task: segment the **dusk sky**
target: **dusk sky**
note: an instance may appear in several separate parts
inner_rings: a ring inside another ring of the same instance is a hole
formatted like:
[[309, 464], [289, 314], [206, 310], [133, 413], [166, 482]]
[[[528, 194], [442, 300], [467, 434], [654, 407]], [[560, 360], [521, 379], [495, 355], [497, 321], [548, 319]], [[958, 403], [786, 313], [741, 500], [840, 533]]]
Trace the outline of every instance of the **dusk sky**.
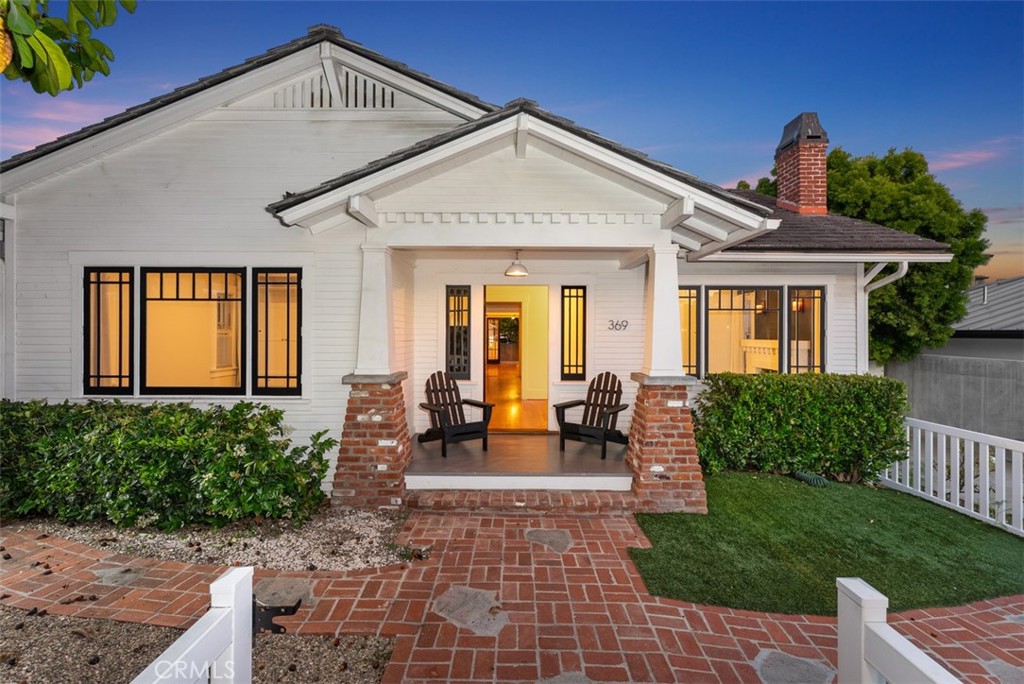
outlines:
[[[725, 187], [768, 174], [783, 125], [801, 111], [817, 111], [832, 143], [858, 156], [909, 147], [926, 154], [933, 172], [967, 208], [981, 208], [989, 217], [988, 232], [993, 260], [978, 272], [996, 279], [1024, 275], [1024, 2], [805, 3], [791, 2], [541, 3], [371, 3], [142, 0], [134, 16], [122, 12], [117, 24], [96, 34], [116, 52], [111, 77], [98, 76], [82, 90], [51, 97], [35, 94], [27, 83], [4, 81], [0, 87], [0, 143], [3, 159], [302, 36], [317, 22], [337, 26], [352, 40], [498, 105], [522, 96], [599, 133]], [[55, 3], [56, 15], [67, 10]]]

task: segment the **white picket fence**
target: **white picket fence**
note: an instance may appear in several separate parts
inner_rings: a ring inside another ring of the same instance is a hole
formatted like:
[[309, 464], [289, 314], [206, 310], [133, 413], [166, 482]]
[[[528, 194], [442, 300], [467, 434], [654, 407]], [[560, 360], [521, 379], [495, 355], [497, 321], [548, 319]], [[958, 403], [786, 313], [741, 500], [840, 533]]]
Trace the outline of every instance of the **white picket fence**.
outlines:
[[253, 567], [239, 567], [228, 570], [210, 585], [211, 609], [133, 680], [131, 684], [195, 684], [199, 682], [215, 684], [250, 684], [252, 676], [252, 587]]
[[1024, 442], [975, 432], [909, 418], [905, 422], [909, 446], [907, 459], [893, 464], [880, 474], [880, 482], [886, 486], [912, 494], [1007, 530], [1019, 536], [1024, 536]]
[[842, 684], [956, 684], [960, 681], [933, 659], [887, 624], [888, 598], [859, 578], [837, 578], [838, 602], [838, 664], [837, 681]]

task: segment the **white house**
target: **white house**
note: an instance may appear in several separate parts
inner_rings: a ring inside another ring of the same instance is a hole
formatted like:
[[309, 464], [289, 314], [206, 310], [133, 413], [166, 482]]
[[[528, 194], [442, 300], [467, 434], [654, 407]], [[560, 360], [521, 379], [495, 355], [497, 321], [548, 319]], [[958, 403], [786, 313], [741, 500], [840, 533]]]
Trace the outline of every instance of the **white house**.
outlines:
[[[485, 399], [487, 319], [516, 316], [522, 330], [522, 397], [543, 406], [584, 395], [588, 378], [608, 370], [625, 380], [633, 492], [642, 508], [703, 510], [703, 487], [693, 445], [685, 388], [708, 372], [864, 372], [867, 368], [867, 300], [869, 291], [905, 273], [907, 263], [949, 261], [947, 245], [828, 213], [825, 207], [825, 133], [814, 114], [801, 114], [786, 126], [777, 154], [780, 199], [723, 189], [599, 136], [524, 99], [496, 107], [371, 51], [329, 27], [316, 25], [304, 37], [3, 162], [0, 173], [4, 244], [0, 381], [6, 398], [234, 401], [243, 398], [281, 405], [300, 436], [328, 426], [343, 440], [333, 487], [336, 500], [358, 506], [401, 503], [412, 434], [425, 430], [428, 416], [417, 408], [427, 376], [441, 368], [455, 375], [465, 395]], [[544, 408], [532, 428], [553, 429], [553, 412]], [[528, 268], [526, 278], [503, 275], [514, 258]], [[877, 279], [887, 263], [900, 265], [895, 275]]]

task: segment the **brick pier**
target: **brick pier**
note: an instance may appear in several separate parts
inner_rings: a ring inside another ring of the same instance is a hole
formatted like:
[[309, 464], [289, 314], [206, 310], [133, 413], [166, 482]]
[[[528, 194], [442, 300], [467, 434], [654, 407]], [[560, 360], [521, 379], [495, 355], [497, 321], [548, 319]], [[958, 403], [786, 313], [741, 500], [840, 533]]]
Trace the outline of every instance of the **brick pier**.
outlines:
[[695, 443], [691, 411], [687, 404], [687, 386], [679, 377], [665, 378], [652, 377], [642, 373], [633, 373], [630, 377], [640, 385], [636, 398], [629, 438], [626, 462], [633, 474], [632, 491], [643, 509], [650, 510], [707, 513], [706, 495]]
[[402, 498], [405, 493], [405, 472], [411, 459], [411, 441], [407, 423], [402, 383], [407, 376], [405, 371], [387, 375], [348, 375], [343, 378], [344, 383], [351, 386], [333, 485], [332, 502], [336, 505], [364, 508], [397, 507], [402, 505]]

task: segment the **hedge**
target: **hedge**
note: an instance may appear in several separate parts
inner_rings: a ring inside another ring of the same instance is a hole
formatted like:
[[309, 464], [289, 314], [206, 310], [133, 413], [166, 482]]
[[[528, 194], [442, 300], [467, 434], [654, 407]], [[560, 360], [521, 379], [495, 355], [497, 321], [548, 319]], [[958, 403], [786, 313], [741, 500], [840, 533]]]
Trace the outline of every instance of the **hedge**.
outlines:
[[843, 481], [871, 480], [890, 463], [906, 458], [907, 446], [903, 422], [908, 408], [906, 388], [903, 383], [887, 378], [862, 375], [816, 374], [783, 375], [779, 374], [746, 375], [725, 373], [707, 376], [705, 390], [697, 399], [694, 419], [695, 433], [701, 463], [708, 474], [727, 469], [788, 473], [806, 471]]
[[310, 445], [293, 447], [286, 435], [282, 410], [241, 401], [230, 408], [216, 406], [203, 410], [184, 403], [127, 404], [119, 402], [60, 403], [0, 401], [0, 516], [49, 515], [64, 521], [108, 520], [119, 526], [157, 526], [169, 530], [191, 523], [219, 524], [249, 518], [307, 518], [325, 498], [320, 486], [329, 464], [324, 454], [338, 442], [325, 436], [326, 430], [312, 436]]

